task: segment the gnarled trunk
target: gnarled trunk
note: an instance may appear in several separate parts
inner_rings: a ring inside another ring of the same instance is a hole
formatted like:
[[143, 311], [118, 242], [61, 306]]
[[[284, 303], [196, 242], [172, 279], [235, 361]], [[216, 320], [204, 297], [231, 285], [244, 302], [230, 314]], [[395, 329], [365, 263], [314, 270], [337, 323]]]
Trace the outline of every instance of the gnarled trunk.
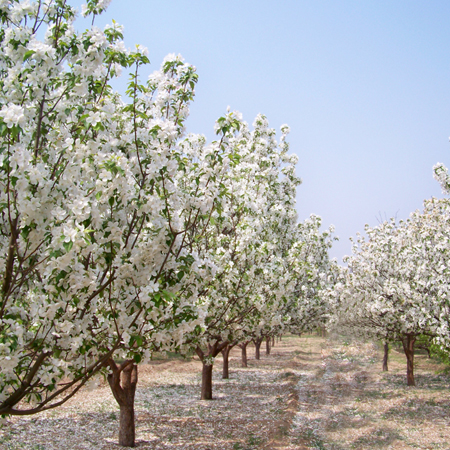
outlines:
[[263, 338], [259, 338], [254, 340], [253, 341], [255, 345], [255, 358], [256, 360], [260, 360], [260, 350], [261, 344], [263, 340]]
[[201, 400], [212, 400], [212, 383], [213, 363], [213, 359], [230, 343], [226, 342], [220, 343], [220, 341], [217, 341], [213, 344], [208, 344], [208, 349], [207, 353], [203, 352], [201, 348], [199, 347], [196, 348], [196, 352], [203, 364], [202, 373]]
[[407, 386], [415, 386], [414, 371], [414, 345], [417, 338], [413, 335], [409, 335], [409, 334], [405, 336], [407, 337], [402, 339], [402, 342], [407, 361]]
[[239, 344], [240, 349], [241, 347], [241, 364], [244, 368], [248, 367], [247, 352], [247, 347], [249, 342], [246, 342]]
[[136, 387], [138, 379], [138, 369], [136, 364], [132, 360], [128, 360], [118, 366], [111, 358], [108, 363], [112, 371], [108, 376], [108, 381], [114, 396], [119, 405], [120, 411], [119, 440], [119, 445], [126, 447], [135, 447], [135, 424], [134, 403]]
[[388, 361], [389, 345], [386, 341], [384, 344], [384, 352], [382, 370], [384, 371], [388, 371]]

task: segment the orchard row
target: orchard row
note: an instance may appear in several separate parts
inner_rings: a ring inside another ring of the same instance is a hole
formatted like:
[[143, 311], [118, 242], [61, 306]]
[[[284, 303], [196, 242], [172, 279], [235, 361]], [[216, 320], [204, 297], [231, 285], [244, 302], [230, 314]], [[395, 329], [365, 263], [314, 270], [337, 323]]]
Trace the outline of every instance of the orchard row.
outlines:
[[[64, 0], [7, 0], [0, 2], [0, 278], [0, 415], [34, 414], [61, 405], [98, 374], [106, 376], [120, 408], [120, 445], [134, 446], [134, 402], [139, 362], [149, 360], [155, 351], [195, 352], [203, 363], [201, 399], [211, 399], [214, 359], [222, 352], [225, 364], [230, 349], [237, 345], [244, 349], [251, 340], [259, 347], [262, 341], [285, 332], [300, 333], [324, 325], [339, 332], [392, 342], [402, 341], [407, 359], [407, 384], [414, 385], [414, 344], [425, 337], [446, 355], [450, 346], [449, 311], [450, 200], [426, 200], [423, 212], [414, 212], [406, 222], [389, 221], [366, 230], [366, 238], [359, 236], [344, 268], [327, 258], [333, 239], [332, 228], [320, 232], [321, 220], [316, 215], [298, 224], [295, 206], [296, 190], [300, 183], [295, 173], [297, 157], [289, 154], [288, 126], [282, 126], [279, 138], [263, 115], [257, 116], [251, 128], [236, 111], [228, 111], [215, 122], [216, 140], [207, 144], [206, 137], [187, 133], [185, 125], [197, 81], [196, 70], [179, 56], [168, 55], [160, 69], [141, 82], [142, 68], [149, 64], [146, 48], [125, 49], [121, 27], [116, 22], [102, 30], [95, 26], [95, 17], [107, 7], [107, 0], [89, 0], [83, 13], [92, 18], [93, 27], [80, 34], [74, 26], [76, 11]], [[125, 70], [131, 72], [126, 96], [120, 96], [110, 85]], [[449, 191], [450, 179], [444, 165], [436, 165], [435, 173], [444, 190]]]
[[[138, 45], [132, 52], [124, 47], [121, 27], [116, 22], [102, 30], [94, 26], [80, 34], [74, 27], [76, 12], [65, 0], [39, 1], [0, 1], [1, 34], [0, 67], [0, 261], [1, 283], [0, 322], [0, 415], [27, 415], [57, 407], [71, 397], [96, 374], [105, 374], [121, 410], [119, 444], [134, 446], [134, 400], [139, 362], [149, 360], [154, 351], [196, 352], [203, 364], [201, 399], [212, 399], [211, 375], [215, 356], [229, 347], [291, 331], [301, 332], [323, 322], [327, 309], [320, 293], [330, 284], [333, 263], [327, 258], [333, 230], [319, 231], [320, 219], [315, 216], [298, 224], [294, 198], [300, 181], [295, 174], [296, 156], [288, 154], [287, 126], [282, 126], [279, 140], [263, 114], [256, 118], [251, 129], [236, 111], [229, 111], [215, 122], [216, 140], [207, 144], [205, 136], [186, 133], [185, 125], [197, 80], [196, 70], [179, 56], [169, 55], [160, 68], [143, 83], [139, 75], [148, 61], [146, 49]], [[125, 99], [112, 90], [110, 81], [124, 70], [132, 71]], [[83, 12], [94, 20], [110, 2], [91, 0]]]

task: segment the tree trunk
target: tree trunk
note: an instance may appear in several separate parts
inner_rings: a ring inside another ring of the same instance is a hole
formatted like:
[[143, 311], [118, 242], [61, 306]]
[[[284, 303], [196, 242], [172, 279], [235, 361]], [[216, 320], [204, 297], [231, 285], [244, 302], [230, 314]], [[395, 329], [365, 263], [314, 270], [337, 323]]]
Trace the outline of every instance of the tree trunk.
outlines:
[[203, 365], [202, 372], [202, 379], [201, 396], [201, 400], [211, 400], [212, 398], [212, 379], [213, 365], [211, 364], [207, 364], [203, 361], [202, 360]]
[[275, 345], [275, 336], [273, 336], [272, 339], [272, 347], [276, 346]]
[[414, 345], [417, 338], [413, 335], [406, 335], [406, 339], [402, 339], [403, 346], [407, 361], [407, 386], [415, 386], [414, 371]]
[[248, 342], [243, 342], [245, 343], [239, 344], [239, 346], [241, 349], [241, 364], [244, 368], [248, 367], [247, 354], [247, 348]]
[[229, 354], [231, 349], [231, 345], [227, 345], [221, 352], [223, 357], [223, 367], [222, 378], [225, 379], [229, 379]]
[[255, 358], [256, 360], [260, 360], [260, 347], [263, 339], [261, 338], [259, 338], [254, 340], [255, 348]]
[[107, 378], [113, 394], [120, 407], [119, 446], [128, 447], [135, 447], [135, 426], [134, 403], [136, 387], [138, 379], [138, 369], [136, 364], [130, 360], [126, 361], [118, 366], [111, 358], [108, 363], [112, 371]]
[[120, 414], [119, 437], [119, 445], [125, 447], [135, 447], [135, 422], [134, 405], [129, 406], [127, 405], [120, 405]]
[[268, 336], [266, 339], [266, 355], [270, 355], [271, 345], [271, 338]]
[[382, 370], [384, 371], [388, 371], [388, 359], [389, 345], [386, 341], [384, 344], [384, 352]]
[[202, 371], [202, 379], [201, 396], [201, 400], [212, 400], [212, 380], [213, 366], [212, 361], [224, 348], [228, 347], [229, 343], [227, 341], [220, 343], [220, 341], [216, 341], [213, 345], [208, 344], [208, 352], [204, 353], [200, 347], [196, 347], [196, 352], [203, 364]]

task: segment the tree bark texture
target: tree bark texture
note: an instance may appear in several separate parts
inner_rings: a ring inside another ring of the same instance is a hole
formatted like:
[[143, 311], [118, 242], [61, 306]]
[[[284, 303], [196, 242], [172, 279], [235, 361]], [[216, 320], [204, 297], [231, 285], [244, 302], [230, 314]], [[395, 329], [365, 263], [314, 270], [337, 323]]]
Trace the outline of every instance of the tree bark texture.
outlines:
[[266, 339], [266, 355], [270, 355], [271, 347], [271, 338], [268, 336]]
[[388, 361], [389, 345], [386, 341], [384, 344], [384, 353], [382, 366], [382, 370], [384, 371], [388, 371]]
[[261, 344], [263, 340], [262, 338], [259, 338], [254, 340], [255, 348], [255, 358], [256, 360], [260, 360], [260, 350]]
[[125, 447], [135, 447], [135, 423], [134, 404], [135, 394], [138, 378], [138, 369], [136, 364], [130, 360], [126, 361], [118, 366], [111, 358], [108, 362], [111, 369], [112, 373], [108, 375], [108, 381], [114, 396], [119, 405], [120, 409], [119, 441], [119, 445]]
[[403, 346], [407, 361], [407, 386], [415, 386], [414, 371], [414, 346], [416, 339], [415, 335], [411, 335], [407, 334], [405, 338], [402, 339]]
[[273, 336], [272, 339], [272, 347], [276, 346], [275, 345], [275, 336]]
[[229, 379], [229, 355], [231, 348], [230, 344], [229, 346], [228, 344], [225, 348], [223, 348], [221, 352], [223, 357], [223, 365], [222, 378], [225, 379]]
[[217, 341], [212, 344], [208, 344], [207, 354], [199, 347], [196, 348], [196, 352], [203, 364], [202, 373], [201, 400], [212, 400], [212, 382], [213, 364], [211, 364], [211, 359], [215, 358], [221, 351], [230, 344], [227, 342], [223, 342]]
[[239, 344], [240, 349], [241, 347], [241, 366], [244, 368], [248, 367], [247, 352], [247, 347], [249, 342], [246, 342]]
[[213, 365], [211, 364], [207, 364], [203, 361], [202, 374], [201, 399], [202, 400], [211, 400], [212, 398], [212, 377]]

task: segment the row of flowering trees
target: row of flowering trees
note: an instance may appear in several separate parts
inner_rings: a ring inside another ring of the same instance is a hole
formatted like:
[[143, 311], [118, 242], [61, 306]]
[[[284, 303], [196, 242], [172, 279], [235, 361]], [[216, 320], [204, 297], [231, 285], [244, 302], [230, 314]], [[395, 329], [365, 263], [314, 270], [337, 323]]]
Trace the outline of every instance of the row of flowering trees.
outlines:
[[[65, 0], [30, 1], [14, 0], [0, 2], [1, 40], [0, 61], [0, 369], [0, 414], [31, 414], [57, 407], [71, 397], [97, 373], [105, 373], [120, 408], [120, 445], [134, 446], [134, 397], [138, 374], [137, 364], [156, 350], [195, 350], [203, 363], [202, 399], [212, 398], [211, 374], [215, 355], [229, 346], [277, 333], [289, 327], [304, 328], [323, 318], [324, 310], [320, 293], [328, 282], [328, 248], [331, 244], [331, 230], [319, 232], [320, 221], [315, 217], [298, 225], [294, 205], [298, 180], [295, 174], [296, 158], [288, 155], [287, 126], [283, 127], [279, 144], [264, 115], [256, 118], [252, 131], [237, 113], [229, 111], [216, 122], [217, 140], [207, 145], [205, 137], [185, 133], [185, 123], [197, 80], [195, 68], [174, 55], [167, 57], [159, 70], [142, 83], [139, 74], [148, 61], [145, 49], [125, 50], [121, 28], [115, 23], [102, 31], [94, 26], [80, 34], [74, 27], [76, 12]], [[125, 100], [112, 90], [110, 81], [125, 69], [132, 72]], [[107, 1], [89, 0], [84, 11], [93, 18], [107, 7]]]
[[[450, 347], [450, 286], [449, 282], [450, 266], [450, 200], [432, 198], [425, 201], [423, 211], [416, 211], [410, 215], [409, 220], [397, 222], [393, 219], [373, 228], [366, 226], [366, 238], [359, 236], [353, 247], [353, 255], [345, 259], [349, 267], [341, 268], [336, 284], [328, 292], [332, 326], [340, 332], [384, 341], [386, 350], [388, 342], [401, 342], [405, 353], [407, 364], [407, 384], [414, 387], [414, 348], [417, 340], [424, 337], [437, 343], [446, 352]], [[434, 167], [436, 177], [448, 195], [450, 185], [447, 170], [441, 163]], [[385, 370], [387, 359], [387, 353], [385, 359]]]

